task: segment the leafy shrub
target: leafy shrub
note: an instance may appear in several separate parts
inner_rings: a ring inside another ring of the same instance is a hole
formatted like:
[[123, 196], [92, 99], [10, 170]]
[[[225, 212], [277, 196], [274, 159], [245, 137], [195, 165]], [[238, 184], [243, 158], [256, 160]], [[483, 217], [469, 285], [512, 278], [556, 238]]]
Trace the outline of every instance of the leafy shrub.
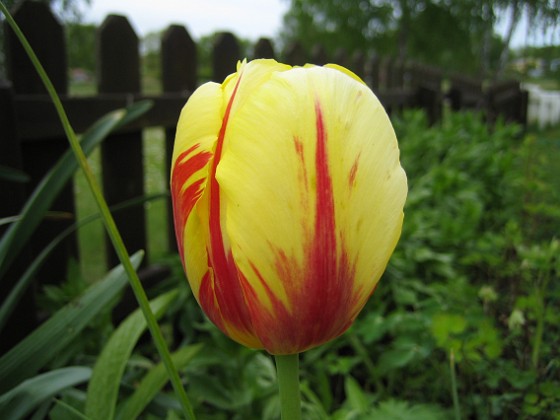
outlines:
[[[560, 340], [559, 282], [560, 242], [553, 236], [560, 225], [558, 204], [537, 202], [546, 190], [534, 151], [534, 136], [522, 136], [518, 127], [499, 123], [490, 130], [477, 114], [449, 114], [439, 126], [429, 127], [423, 113], [410, 111], [394, 122], [409, 180], [409, 191], [402, 237], [378, 289], [349, 332], [332, 342], [301, 355], [303, 407], [305, 419], [446, 419], [458, 414], [464, 418], [552, 418], [560, 409], [560, 361], [555, 344]], [[140, 339], [145, 327], [138, 312], [114, 326], [107, 315], [99, 318], [61, 350], [39, 351], [43, 373], [0, 395], [0, 408], [24, 416], [36, 409], [53, 419], [79, 418], [83, 412], [93, 415], [102, 409], [116, 418], [126, 418], [142, 412], [142, 418], [177, 418], [180, 407], [170, 387], [164, 386], [166, 375], [151, 342]], [[248, 350], [230, 341], [204, 317], [187, 285], [178, 256], [171, 256], [164, 262], [172, 268], [172, 275], [148, 295], [157, 297], [152, 301], [198, 418], [210, 419], [278, 419], [279, 403], [273, 360], [262, 352]], [[43, 300], [46, 308], [60, 312], [81, 310], [80, 302], [93, 292], [72, 275], [67, 284], [46, 290]], [[63, 375], [70, 382], [47, 389], [29, 405], [18, 397], [18, 387], [37, 388], [52, 375]], [[67, 297], [76, 295], [79, 300], [68, 303]], [[14, 369], [8, 360], [0, 367]]]
[[[365, 347], [363, 353], [369, 356], [372, 368], [365, 373], [363, 361], [357, 361], [349, 371], [379, 401], [395, 398], [412, 403], [429, 403], [451, 408], [453, 392], [457, 391], [461, 410], [465, 416], [480, 418], [549, 415], [560, 407], [548, 397], [560, 384], [550, 379], [558, 372], [559, 358], [549, 343], [559, 340], [558, 317], [553, 307], [558, 301], [560, 290], [550, 279], [557, 279], [559, 271], [558, 241], [548, 236], [532, 242], [524, 230], [528, 215], [526, 207], [533, 204], [524, 200], [528, 186], [522, 169], [530, 149], [521, 139], [518, 126], [498, 124], [491, 131], [478, 115], [463, 113], [449, 115], [440, 126], [429, 128], [422, 113], [407, 113], [395, 125], [400, 142], [403, 166], [409, 176], [409, 194], [402, 237], [385, 276], [371, 302], [352, 330]], [[457, 384], [452, 381], [449, 363], [457, 373]]]

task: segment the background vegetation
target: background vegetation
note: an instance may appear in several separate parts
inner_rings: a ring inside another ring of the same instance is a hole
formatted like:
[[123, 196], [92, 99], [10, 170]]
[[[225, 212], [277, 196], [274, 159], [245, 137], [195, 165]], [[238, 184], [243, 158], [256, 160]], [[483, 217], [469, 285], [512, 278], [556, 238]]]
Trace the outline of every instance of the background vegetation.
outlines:
[[[430, 128], [422, 112], [407, 112], [393, 118], [410, 187], [402, 238], [378, 289], [349, 332], [337, 340], [301, 355], [305, 419], [401, 419], [496, 418], [557, 419], [560, 411], [560, 355], [556, 344], [560, 339], [560, 168], [560, 132], [557, 126], [543, 131], [502, 124], [489, 128], [478, 114], [446, 113], [441, 122]], [[123, 313], [118, 308], [125, 299], [126, 280], [118, 269], [107, 276], [101, 250], [104, 245], [101, 225], [89, 224], [80, 229], [81, 263], [70, 262], [66, 282], [36, 291], [47, 322], [13, 350], [0, 357], [0, 417], [40, 419], [106, 418], [178, 418], [180, 410], [139, 312]], [[190, 291], [177, 255], [166, 251], [164, 200], [148, 200], [151, 264], [164, 264], [172, 268], [171, 275], [147, 291], [199, 419], [278, 419], [279, 408], [273, 360], [263, 352], [245, 349], [227, 339], [204, 317]], [[405, 26], [407, 54], [451, 66], [466, 62], [475, 73], [482, 68], [481, 40], [485, 31], [474, 34], [458, 8], [446, 2], [386, 2], [366, 2], [384, 19], [385, 26], [360, 35], [380, 53], [399, 51]], [[327, 31], [300, 35], [328, 38], [338, 31], [350, 36], [349, 29], [335, 23], [332, 11], [309, 12], [316, 2], [293, 1], [283, 39], [304, 30]], [[157, 128], [145, 133], [146, 194], [163, 193], [168, 189], [164, 173], [163, 133]], [[155, 36], [144, 43], [144, 85], [157, 92], [158, 48]], [[439, 23], [456, 22], [458, 30], [430, 51], [429, 37], [413, 36], [427, 22]], [[523, 7], [519, 2], [468, 2], [464, 6], [486, 5], [487, 20], [477, 16], [479, 24], [494, 22], [498, 13]], [[76, 175], [79, 221], [96, 212], [81, 175]], [[92, 28], [77, 23], [66, 32], [85, 46], [92, 42]], [[558, 54], [558, 47], [530, 48], [517, 54], [550, 60]], [[89, 47], [71, 53], [70, 62], [92, 72], [93, 61], [78, 55]], [[90, 80], [72, 84], [71, 92], [81, 94], [95, 91]], [[491, 62], [498, 66], [505, 41], [492, 37], [495, 48]], [[199, 42], [202, 67], [210, 65], [204, 45], [212, 43], [211, 35]], [[322, 2], [339, 8], [343, 23], [350, 22], [338, 2]], [[358, 44], [339, 36], [338, 47]], [[374, 28], [364, 10], [363, 25]], [[519, 74], [531, 78], [530, 68], [519, 70]], [[553, 71], [545, 76], [554, 83], [557, 76]], [[90, 157], [96, 168], [96, 151]]]
[[[549, 138], [532, 132], [523, 134], [518, 127], [499, 124], [490, 130], [477, 114], [448, 114], [438, 126], [429, 127], [422, 112], [409, 112], [394, 120], [410, 185], [403, 236], [378, 289], [350, 331], [337, 340], [301, 355], [305, 419], [390, 419], [405, 418], [448, 419], [457, 411], [462, 418], [553, 418], [560, 409], [560, 359], [555, 344], [560, 337], [559, 302], [560, 244], [556, 235], [560, 227], [558, 176], [549, 172], [550, 162], [560, 157], [560, 145], [553, 129]], [[278, 401], [273, 360], [264, 353], [245, 349], [226, 338], [202, 314], [187, 285], [178, 257], [161, 253], [158, 260], [173, 267], [173, 275], [148, 292], [157, 302], [161, 326], [179, 363], [185, 386], [201, 419], [278, 419]], [[179, 408], [169, 388], [154, 387], [146, 404], [137, 405], [143, 386], [157, 370], [157, 357], [140, 321], [120, 321], [110, 314], [120, 299], [112, 299], [99, 308], [99, 315], [43, 365], [46, 371], [67, 365], [93, 369], [89, 387], [67, 387], [54, 402], [47, 398], [40, 406], [54, 419], [74, 418], [71, 409], [92, 414], [98, 405], [109, 406], [117, 416], [125, 410], [146, 410], [144, 418], [174, 418]], [[68, 279], [63, 285], [44, 288], [42, 302], [45, 311], [54, 314], [89, 292], [92, 282], [85, 279], [71, 265]], [[95, 375], [105, 377], [115, 390], [106, 397], [96, 397]], [[116, 374], [108, 361], [118, 353], [121, 366]], [[148, 159], [158, 162], [157, 154], [148, 154]], [[91, 255], [100, 254], [94, 244]], [[88, 245], [93, 237], [84, 233]]]

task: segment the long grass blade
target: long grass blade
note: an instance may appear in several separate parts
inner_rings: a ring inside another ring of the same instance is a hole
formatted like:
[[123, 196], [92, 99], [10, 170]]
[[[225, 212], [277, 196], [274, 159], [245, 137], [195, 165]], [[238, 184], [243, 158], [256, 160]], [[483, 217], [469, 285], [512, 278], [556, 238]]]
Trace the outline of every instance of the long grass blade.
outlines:
[[91, 373], [91, 369], [87, 367], [75, 366], [77, 367], [67, 367], [45, 373], [26, 380], [5, 394], [0, 397], [0, 418], [4, 419], [17, 420], [24, 418], [43, 402], [51, 398], [64, 389], [87, 381], [90, 377]]
[[[86, 416], [94, 420], [104, 420], [114, 418], [120, 384], [126, 365], [135, 346], [147, 326], [140, 308], [126, 318], [113, 333], [98, 359], [94, 367], [88, 390], [85, 409]], [[172, 290], [152, 300], [150, 306], [156, 318], [161, 317], [177, 296], [177, 290]]]
[[[0, 281], [15, 258], [27, 242], [64, 186], [78, 169], [78, 162], [70, 149], [59, 160], [55, 166], [44, 177], [25, 204], [16, 222], [12, 224], [0, 240]], [[81, 145], [85, 154], [91, 153], [110, 133], [146, 112], [151, 107], [151, 102], [139, 102], [128, 108], [114, 111], [103, 117], [90, 128], [82, 137]]]
[[[22, 295], [30, 284], [36, 274], [53, 250], [67, 237], [81, 227], [96, 220], [100, 219], [101, 215], [98, 212], [85, 218], [79, 222], [74, 224], [63, 231], [58, 235], [37, 255], [21, 277], [14, 286], [0, 308], [0, 332], [1, 332]], [[157, 193], [159, 194], [148, 195], [135, 199], [128, 200], [111, 207], [111, 212], [117, 212], [123, 209], [138, 205], [142, 205], [147, 202], [169, 196], [165, 193]]]
[[[161, 390], [168, 380], [164, 364], [160, 363], [148, 372], [139, 384], [135, 391], [117, 410], [116, 420], [125, 420], [139, 417], [142, 412], [147, 406]], [[203, 349], [203, 344], [196, 344], [190, 346], [184, 347], [171, 355], [172, 359], [177, 369], [182, 369]]]
[[[93, 318], [109, 305], [114, 298], [124, 287], [127, 281], [127, 277], [122, 265], [114, 269], [101, 281], [90, 286], [82, 296], [64, 307], [4, 355], [0, 359], [0, 394], [7, 391], [35, 374], [48, 363], [77, 336]], [[132, 258], [134, 268], [139, 266], [143, 256], [143, 252], [139, 250]]]
[[147, 297], [136, 272], [132, 265], [126, 248], [98, 184], [80, 145], [59, 97], [43, 67], [21, 30], [3, 3], [0, 0], [0, 8], [5, 15], [6, 20], [22, 44], [45, 86], [53, 102], [71, 147], [80, 165], [101, 213], [108, 234], [115, 249], [117, 255], [127, 273], [133, 291], [146, 320], [155, 345], [165, 365], [175, 392], [179, 399], [185, 415], [190, 419], [195, 419], [193, 409], [182, 385], [181, 379], [171, 359], [170, 354], [162, 334], [151, 310]]

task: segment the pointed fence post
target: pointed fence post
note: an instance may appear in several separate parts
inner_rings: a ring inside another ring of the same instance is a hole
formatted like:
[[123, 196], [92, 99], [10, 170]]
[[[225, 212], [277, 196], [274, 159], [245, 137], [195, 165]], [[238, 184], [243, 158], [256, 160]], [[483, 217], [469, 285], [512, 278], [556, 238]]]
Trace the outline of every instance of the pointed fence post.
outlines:
[[[165, 32], [162, 38], [161, 43], [162, 87], [165, 93], [180, 92], [188, 92], [192, 93], [196, 88], [197, 82], [197, 61], [196, 46], [185, 27], [177, 25], [172, 25]], [[165, 129], [166, 143], [166, 174], [168, 180], [170, 178], [171, 163], [176, 127], [169, 127]], [[170, 250], [177, 250], [171, 201], [169, 199], [168, 208], [168, 245]], [[180, 110], [178, 108], [177, 113], [178, 120]]]
[[[63, 28], [45, 2], [24, 1], [19, 3], [13, 11], [13, 15], [37, 55], [58, 93], [63, 95], [67, 93], [66, 47]], [[30, 181], [26, 186], [26, 194], [30, 194], [69, 146], [65, 137], [55, 137], [38, 140], [28, 139], [21, 143], [22, 168], [30, 177]], [[6, 24], [5, 39], [6, 65], [7, 75], [11, 80], [15, 94], [46, 95], [46, 91], [36, 71], [16, 36]], [[62, 231], [72, 223], [75, 215], [73, 184], [71, 180], [63, 189], [50, 208], [51, 211], [63, 212], [69, 216], [66, 220], [62, 219], [45, 218], [29, 242], [28, 247], [35, 256]], [[53, 251], [49, 259], [36, 276], [44, 283], [60, 283], [66, 278], [68, 259], [72, 256], [77, 256], [77, 245], [76, 236], [72, 235]]]
[[[45, 96], [47, 92], [22, 46], [8, 24], [4, 20], [4, 47], [6, 62], [6, 73], [12, 84], [2, 83], [0, 90], [0, 125], [2, 132], [0, 139], [0, 164], [21, 170], [29, 176], [29, 182], [21, 184], [0, 180], [0, 217], [16, 215], [34, 189], [68, 148], [68, 143], [64, 137], [51, 137], [39, 139], [29, 138], [22, 142], [18, 136], [17, 111], [15, 104], [15, 96], [20, 94]], [[20, 1], [12, 11], [14, 18], [26, 36], [59, 94], [67, 94], [66, 48], [63, 28], [45, 2]], [[2, 334], [0, 352], [6, 350], [25, 336], [34, 328], [37, 320], [33, 289], [41, 289], [45, 283], [59, 283], [65, 280], [70, 256], [77, 256], [77, 240], [73, 235], [56, 247], [36, 276], [41, 282], [30, 287], [20, 300], [11, 318]], [[68, 182], [54, 202], [49, 210], [66, 213], [70, 218], [57, 220], [47, 217], [43, 220], [2, 280], [2, 302], [29, 264], [33, 255], [37, 255], [63, 230], [72, 223], [75, 212], [72, 182]]]
[[332, 63], [340, 65], [352, 71], [354, 71], [354, 70], [350, 68], [349, 57], [347, 52], [345, 48], [341, 47], [340, 46], [335, 52], [331, 61]]
[[[9, 168], [22, 171], [21, 145], [17, 133], [14, 98], [14, 93], [11, 85], [4, 80], [0, 80], [0, 127], [2, 127], [2, 134], [0, 138], [0, 165]], [[35, 328], [37, 321], [33, 288], [28, 288], [21, 298], [5, 325], [0, 342], [0, 355], [3, 354]], [[11, 180], [0, 178], [0, 218], [13, 216], [19, 213], [25, 202], [25, 184]], [[28, 246], [20, 254], [2, 279], [0, 290], [0, 302], [4, 302], [22, 274], [31, 262], [31, 254]], [[0, 226], [0, 237], [4, 234], [9, 225]]]
[[[99, 94], [129, 94], [132, 101], [134, 94], [140, 93], [140, 80], [138, 39], [128, 20], [124, 16], [109, 15], [98, 29], [97, 36], [97, 85]], [[141, 130], [110, 135], [103, 143], [101, 147], [102, 177], [104, 194], [109, 206], [144, 195], [144, 176], [142, 135]], [[142, 249], [147, 251], [145, 210], [143, 204], [135, 207], [125, 209], [114, 213], [115, 221], [129, 253]], [[117, 265], [119, 261], [107, 236], [107, 260], [111, 267]]]
[[213, 71], [212, 76], [212, 80], [221, 84], [225, 78], [236, 71], [237, 62], [242, 58], [241, 56], [239, 44], [235, 36], [229, 32], [224, 32], [219, 34], [215, 40], [212, 53], [212, 67]]
[[327, 64], [328, 60], [327, 54], [325, 49], [322, 44], [318, 44], [313, 47], [313, 48], [311, 52], [311, 64], [320, 65], [322, 65]]
[[274, 48], [271, 40], [267, 38], [260, 38], [255, 45], [254, 48], [253, 58], [269, 58], [274, 59], [275, 57]]
[[365, 80], [365, 57], [363, 52], [361, 51], [355, 51], [352, 55], [350, 61], [350, 69], [355, 73], [361, 78]]
[[287, 64], [294, 66], [303, 66], [307, 62], [306, 53], [302, 45], [298, 42], [293, 42], [289, 44], [284, 52], [284, 59]]
[[[66, 48], [63, 27], [51, 11], [47, 3], [26, 0], [18, 3], [12, 12], [13, 16], [28, 40], [58, 93], [67, 94], [67, 71]], [[7, 78], [11, 80], [15, 94], [48, 94], [42, 82], [21, 44], [9, 26], [5, 23], [5, 47]]]
[[366, 82], [373, 91], [376, 92], [379, 90], [380, 84], [380, 61], [378, 56], [374, 53], [375, 54], [370, 55], [366, 61], [365, 66], [365, 78]]

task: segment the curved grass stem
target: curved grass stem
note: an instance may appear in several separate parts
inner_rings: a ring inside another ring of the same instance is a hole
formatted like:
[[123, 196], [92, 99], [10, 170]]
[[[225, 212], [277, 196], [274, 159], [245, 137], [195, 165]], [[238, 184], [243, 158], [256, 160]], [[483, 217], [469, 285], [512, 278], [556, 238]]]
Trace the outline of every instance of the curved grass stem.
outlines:
[[144, 316], [158, 352], [166, 368], [175, 392], [181, 403], [184, 413], [188, 419], [195, 419], [192, 407], [183, 387], [180, 377], [171, 359], [169, 351], [157, 322], [150, 308], [148, 300], [137, 274], [132, 265], [128, 253], [95, 177], [80, 145], [59, 97], [44, 69], [24, 35], [4, 4], [0, 0], [0, 9], [5, 16], [8, 23], [20, 41], [47, 90], [50, 97], [53, 102], [69, 143], [83, 172], [100, 212], [108, 234], [119, 259], [128, 275], [130, 284]]

